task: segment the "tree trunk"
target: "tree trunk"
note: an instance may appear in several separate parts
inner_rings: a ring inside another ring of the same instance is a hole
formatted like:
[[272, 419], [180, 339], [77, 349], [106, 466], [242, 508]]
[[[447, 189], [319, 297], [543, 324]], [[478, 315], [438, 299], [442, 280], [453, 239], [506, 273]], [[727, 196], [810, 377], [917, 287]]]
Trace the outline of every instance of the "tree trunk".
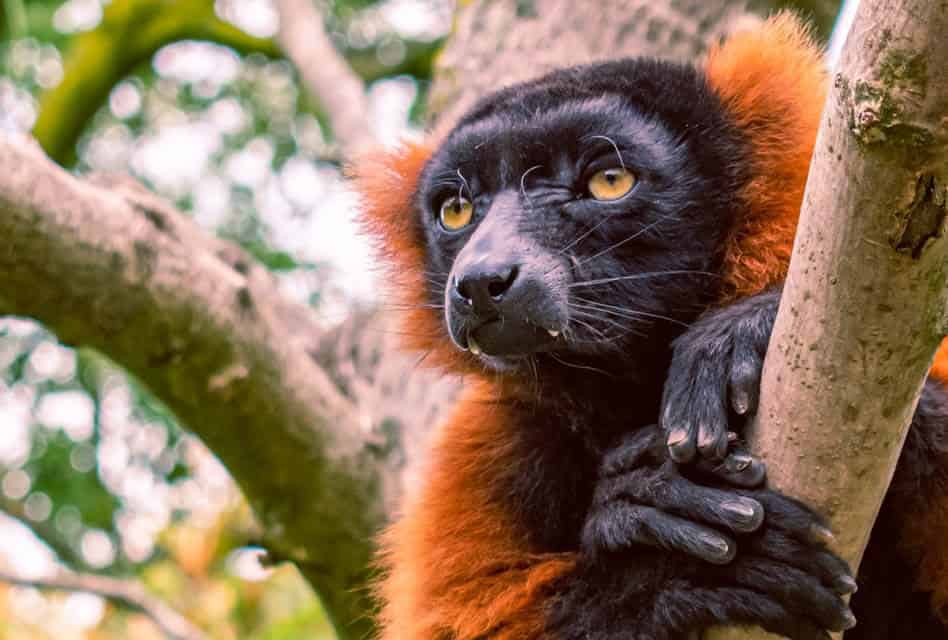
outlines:
[[[927, 371], [945, 330], [948, 295], [948, 239], [944, 235], [948, 190], [948, 5], [939, 0], [863, 0], [844, 52], [822, 120], [789, 273], [764, 369], [758, 425], [752, 432], [752, 447], [767, 460], [772, 486], [803, 499], [829, 517], [838, 538], [836, 550], [857, 568], [892, 475]], [[711, 637], [755, 639], [769, 637], [761, 631], [728, 631]]]
[[687, 61], [697, 59], [710, 44], [741, 28], [751, 26], [761, 19], [746, 10], [746, 2], [739, 0], [679, 0], [668, 2], [641, 0], [602, 0], [595, 3], [595, 10], [581, 10], [579, 4], [570, 0], [480, 0], [464, 5], [456, 19], [456, 28], [436, 64], [435, 79], [429, 99], [429, 120], [442, 131], [449, 126], [480, 97], [506, 85], [526, 80], [557, 68], [625, 56], [652, 56]]

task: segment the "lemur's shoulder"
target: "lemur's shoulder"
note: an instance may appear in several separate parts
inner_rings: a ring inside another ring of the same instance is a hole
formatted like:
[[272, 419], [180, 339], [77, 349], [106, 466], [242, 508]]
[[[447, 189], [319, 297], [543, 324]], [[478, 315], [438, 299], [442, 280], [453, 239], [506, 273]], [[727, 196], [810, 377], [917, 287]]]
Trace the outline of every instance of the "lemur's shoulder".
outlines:
[[729, 116], [751, 145], [750, 177], [741, 194], [744, 208], [732, 233], [725, 263], [725, 299], [745, 297], [783, 280], [787, 270], [805, 185], [826, 93], [827, 74], [822, 49], [816, 44], [808, 30], [792, 13], [781, 13], [768, 20], [759, 28], [735, 34], [722, 44], [712, 48], [703, 66], [707, 80], [721, 98]]
[[476, 381], [468, 388], [433, 442], [426, 481], [418, 494], [410, 497], [401, 517], [380, 539], [380, 563], [388, 574], [377, 584], [384, 640], [434, 640], [440, 638], [518, 640], [542, 637], [547, 586], [575, 567], [575, 553], [541, 553], [535, 550], [507, 505], [496, 499], [503, 492], [502, 479], [523, 464], [523, 451], [518, 447], [517, 424], [497, 397], [501, 391], [487, 381]]

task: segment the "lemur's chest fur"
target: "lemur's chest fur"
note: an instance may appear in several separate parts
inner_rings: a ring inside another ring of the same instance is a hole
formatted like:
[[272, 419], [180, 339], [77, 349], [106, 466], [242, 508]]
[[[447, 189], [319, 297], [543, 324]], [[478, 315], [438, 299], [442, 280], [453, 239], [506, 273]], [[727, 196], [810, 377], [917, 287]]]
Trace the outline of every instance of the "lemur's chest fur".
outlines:
[[612, 447], [622, 434], [657, 422], [660, 391], [655, 385], [626, 374], [566, 369], [559, 380], [560, 386], [537, 389], [526, 386], [504, 407], [514, 424], [510, 463], [499, 482], [493, 483], [498, 499], [515, 513], [531, 543], [541, 552], [573, 551], [577, 546], [582, 525], [590, 504], [603, 452]]

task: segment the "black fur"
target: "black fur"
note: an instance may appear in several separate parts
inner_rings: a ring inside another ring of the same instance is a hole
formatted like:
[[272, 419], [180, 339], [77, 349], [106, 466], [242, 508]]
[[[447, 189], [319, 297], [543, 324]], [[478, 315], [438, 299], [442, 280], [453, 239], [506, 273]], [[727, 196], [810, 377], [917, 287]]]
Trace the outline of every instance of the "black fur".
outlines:
[[[462, 119], [425, 166], [416, 196], [418, 237], [426, 251], [431, 305], [445, 305], [445, 333], [461, 348], [471, 348], [484, 366], [519, 382], [519, 391], [499, 399], [517, 419], [515, 466], [507, 470], [495, 498], [515, 514], [538, 552], [581, 550], [583, 560], [550, 597], [549, 627], [559, 639], [681, 638], [712, 623], [755, 623], [798, 640], [813, 640], [851, 624], [851, 615], [839, 597], [852, 584], [844, 564], [824, 550], [820, 517], [793, 500], [754, 487], [764, 479], [761, 465], [741, 451], [734, 451], [722, 465], [685, 477], [669, 458], [658, 427], [661, 388], [671, 359], [671, 342], [717, 297], [723, 248], [739, 206], [736, 194], [748, 179], [748, 145], [698, 71], [691, 67], [646, 60], [626, 60], [560, 71], [487, 97]], [[596, 171], [621, 166], [632, 170], [638, 182], [623, 198], [605, 202], [592, 199], [585, 184]], [[461, 195], [474, 203], [471, 225], [450, 232], [437, 221], [443, 201]], [[488, 288], [478, 292], [464, 285], [475, 281]]]
[[[928, 510], [945, 490], [948, 479], [938, 464], [948, 454], [948, 392], [942, 382], [930, 378], [925, 384], [894, 477], [869, 542], [857, 580], [860, 589], [852, 598], [852, 608], [860, 623], [845, 634], [846, 640], [888, 640], [902, 637], [923, 640], [945, 639], [948, 632], [933, 614], [929, 594], [916, 589], [914, 560], [902, 553], [901, 527], [918, 513]], [[701, 447], [701, 425], [715, 442], [726, 442], [728, 425], [738, 425], [757, 410], [757, 387], [780, 299], [780, 289], [774, 289], [705, 315], [675, 342], [673, 359], [664, 395], [663, 419], [668, 430], [686, 433], [685, 439], [676, 438], [676, 457], [690, 460]]]

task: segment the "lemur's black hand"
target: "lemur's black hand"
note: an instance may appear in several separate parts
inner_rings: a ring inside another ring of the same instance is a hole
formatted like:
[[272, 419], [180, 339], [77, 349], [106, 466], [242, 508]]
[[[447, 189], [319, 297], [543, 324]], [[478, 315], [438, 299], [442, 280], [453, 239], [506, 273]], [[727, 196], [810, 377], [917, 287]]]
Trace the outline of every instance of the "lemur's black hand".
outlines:
[[653, 425], [629, 434], [619, 446], [604, 457], [594, 499], [582, 533], [583, 562], [589, 563], [591, 571], [619, 571], [619, 566], [636, 566], [650, 557], [642, 551], [645, 547], [667, 549], [671, 563], [659, 573], [668, 579], [655, 594], [653, 625], [649, 637], [685, 638], [685, 632], [720, 623], [753, 623], [795, 640], [825, 640], [829, 632], [850, 628], [856, 621], [842, 597], [853, 592], [856, 584], [846, 563], [825, 547], [833, 537], [822, 518], [800, 502], [761, 487], [765, 476], [763, 463], [734, 446], [719, 464], [705, 459], [681, 468], [669, 459], [663, 432]]
[[701, 476], [717, 486], [699, 484], [684, 476], [668, 457], [662, 430], [655, 425], [642, 428], [628, 435], [621, 444], [604, 457], [591, 507], [582, 534], [583, 550], [591, 557], [641, 544], [680, 551], [716, 564], [731, 562], [738, 547], [730, 533], [749, 533], [759, 528], [764, 518], [764, 507], [757, 499], [737, 493], [737, 488], [759, 487], [766, 477], [763, 463], [737, 448], [721, 462], [704, 461], [688, 471], [691, 477]]
[[672, 361], [664, 389], [660, 419], [667, 436], [669, 452], [675, 461], [685, 463], [697, 457], [713, 460], [722, 460], [728, 449], [728, 433], [756, 412], [760, 379], [764, 358], [779, 304], [780, 290], [774, 289], [705, 314], [675, 341]]
[[743, 494], [762, 503], [765, 513], [764, 524], [754, 533], [738, 537], [739, 552], [733, 562], [726, 565], [710, 566], [698, 569], [692, 577], [693, 590], [676, 595], [684, 604], [697, 598], [705, 598], [730, 611], [726, 616], [733, 620], [740, 615], [772, 632], [792, 638], [828, 638], [827, 631], [841, 631], [855, 626], [856, 620], [844, 599], [856, 590], [856, 583], [847, 564], [825, 546], [833, 538], [823, 519], [800, 502], [769, 490], [748, 490]]

